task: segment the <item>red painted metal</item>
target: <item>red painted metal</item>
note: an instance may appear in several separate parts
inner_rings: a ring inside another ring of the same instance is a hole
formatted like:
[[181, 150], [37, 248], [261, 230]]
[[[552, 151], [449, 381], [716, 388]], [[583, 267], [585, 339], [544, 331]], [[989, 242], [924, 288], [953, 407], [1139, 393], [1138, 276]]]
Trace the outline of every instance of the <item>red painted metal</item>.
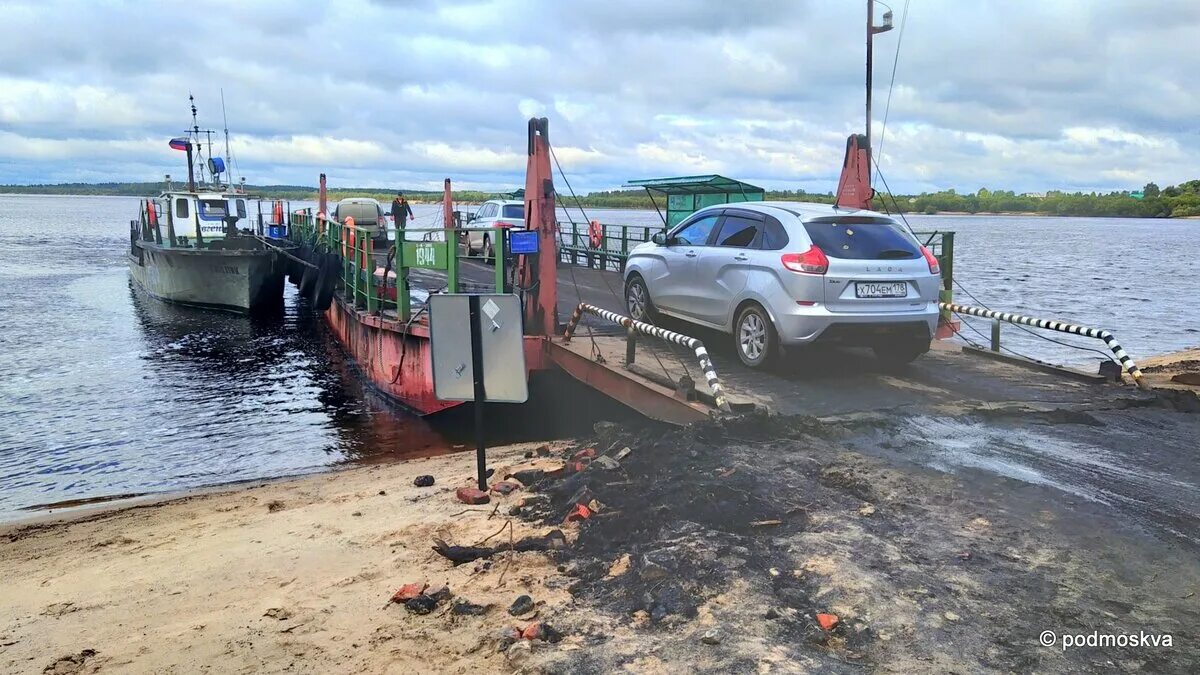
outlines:
[[548, 360], [579, 381], [640, 413], [652, 419], [679, 425], [684, 425], [708, 419], [712, 410], [701, 403], [685, 401], [667, 389], [627, 370], [619, 370], [593, 360], [587, 354], [576, 351], [567, 344], [546, 340], [546, 353]]
[[327, 199], [326, 175], [321, 172], [319, 180], [318, 209], [318, 213], [322, 216], [328, 216]]
[[871, 201], [875, 191], [870, 187], [869, 168], [869, 150], [865, 136], [856, 134], [848, 137], [843, 167], [838, 184], [836, 205], [840, 208], [872, 209]]
[[522, 288], [532, 289], [532, 296], [525, 298], [525, 332], [530, 335], [554, 336], [558, 331], [557, 300], [557, 223], [555, 207], [555, 195], [550, 165], [548, 122], [546, 118], [531, 118], [528, 124], [528, 158], [525, 191], [525, 228], [539, 233], [539, 253], [536, 257], [520, 256], [518, 263], [518, 278]]
[[[354, 309], [338, 296], [325, 315], [326, 321], [346, 354], [352, 358], [359, 370], [377, 390], [421, 415], [428, 415], [457, 406], [462, 402], [442, 401], [434, 396], [428, 323], [417, 321], [409, 325]], [[544, 338], [528, 335], [525, 340], [526, 371], [540, 370], [550, 367], [543, 350]]]
[[451, 182], [451, 178], [445, 178], [444, 183], [443, 210], [443, 223], [442, 227], [447, 228], [453, 227], [453, 208]]
[[935, 335], [935, 339], [940, 340], [945, 340], [953, 338], [957, 334], [961, 327], [961, 323], [956, 320], [946, 321], [939, 317]]

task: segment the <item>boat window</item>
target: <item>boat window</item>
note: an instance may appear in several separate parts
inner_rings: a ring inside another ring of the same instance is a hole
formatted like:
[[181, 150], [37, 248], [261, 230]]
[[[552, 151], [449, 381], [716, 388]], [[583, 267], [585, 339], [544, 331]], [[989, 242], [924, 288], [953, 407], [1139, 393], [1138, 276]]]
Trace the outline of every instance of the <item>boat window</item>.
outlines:
[[227, 214], [227, 203], [225, 200], [211, 199], [206, 200], [199, 200], [199, 213], [201, 217], [208, 218], [224, 218]]
[[503, 208], [503, 217], [513, 219], [524, 219], [524, 204], [519, 205], [505, 205]]
[[680, 245], [693, 245], [702, 246], [706, 244], [721, 214], [717, 213], [702, 217], [681, 228], [673, 236], [674, 243]]
[[727, 215], [716, 239], [716, 246], [748, 248], [753, 244], [758, 234], [761, 225], [761, 221], [737, 215]]
[[246, 218], [247, 216], [246, 203], [244, 199], [237, 199], [236, 204], [237, 214], [239, 218]]
[[181, 218], [189, 218], [189, 211], [188, 200], [183, 198], [179, 198], [175, 200], [176, 207], [175, 212], [176, 217]]

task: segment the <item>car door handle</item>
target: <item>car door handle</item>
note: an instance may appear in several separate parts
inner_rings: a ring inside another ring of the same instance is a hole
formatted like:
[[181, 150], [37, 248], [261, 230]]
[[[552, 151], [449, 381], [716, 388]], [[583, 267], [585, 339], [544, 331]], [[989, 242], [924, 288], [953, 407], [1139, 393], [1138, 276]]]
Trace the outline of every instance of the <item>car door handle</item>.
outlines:
[[734, 256], [734, 260], [739, 261], [746, 261], [749, 259], [747, 255], [743, 254], [739, 254], [739, 255]]
[[693, 258], [697, 256], [698, 255], [694, 250], [690, 250], [685, 253], [685, 257]]

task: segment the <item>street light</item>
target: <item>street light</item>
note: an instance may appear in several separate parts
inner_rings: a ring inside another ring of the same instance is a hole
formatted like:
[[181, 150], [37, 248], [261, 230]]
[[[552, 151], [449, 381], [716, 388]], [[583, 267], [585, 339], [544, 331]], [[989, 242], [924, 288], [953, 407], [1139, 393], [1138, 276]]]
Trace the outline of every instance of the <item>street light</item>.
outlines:
[[[872, 96], [873, 56], [873, 35], [893, 30], [893, 12], [886, 4], [877, 0], [867, 0], [866, 67], [866, 147], [868, 162], [868, 174], [871, 170], [872, 144], [871, 146]], [[883, 24], [879, 26], [874, 26], [874, 7], [875, 1], [887, 8], [882, 16]]]

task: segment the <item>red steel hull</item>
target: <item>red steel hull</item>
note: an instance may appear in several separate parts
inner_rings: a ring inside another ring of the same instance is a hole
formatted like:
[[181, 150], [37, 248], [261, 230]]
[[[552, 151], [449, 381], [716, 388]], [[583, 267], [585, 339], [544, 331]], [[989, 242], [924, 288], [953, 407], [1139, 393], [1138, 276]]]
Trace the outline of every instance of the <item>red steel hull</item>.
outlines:
[[[419, 320], [406, 327], [404, 323], [369, 314], [349, 306], [340, 298], [336, 298], [324, 315], [326, 322], [344, 351], [354, 362], [363, 376], [382, 394], [421, 415], [429, 415], [460, 405], [461, 402], [438, 400], [434, 394], [431, 348], [428, 324]], [[526, 370], [530, 371], [545, 368], [544, 338], [525, 336]]]

